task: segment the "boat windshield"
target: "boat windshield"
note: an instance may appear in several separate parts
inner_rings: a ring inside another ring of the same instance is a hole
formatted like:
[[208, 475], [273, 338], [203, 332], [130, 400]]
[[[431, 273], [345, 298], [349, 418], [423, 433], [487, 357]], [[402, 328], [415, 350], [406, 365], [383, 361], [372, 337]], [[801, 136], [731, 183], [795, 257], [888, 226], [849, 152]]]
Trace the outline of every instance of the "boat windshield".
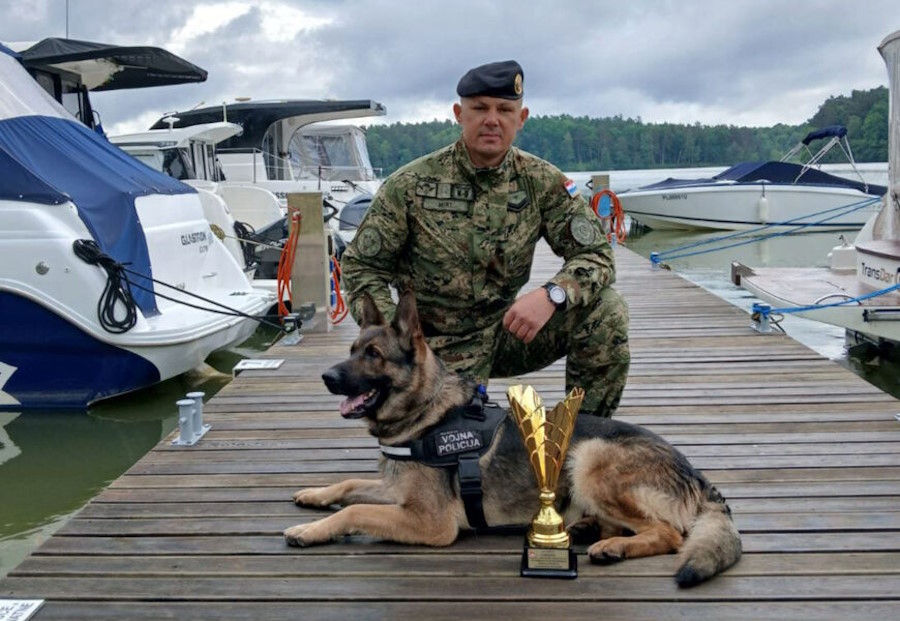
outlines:
[[319, 178], [329, 180], [368, 181], [376, 178], [369, 159], [363, 130], [353, 126], [323, 126], [321, 127], [304, 127], [299, 129], [292, 135], [289, 146], [289, 158], [296, 178]]

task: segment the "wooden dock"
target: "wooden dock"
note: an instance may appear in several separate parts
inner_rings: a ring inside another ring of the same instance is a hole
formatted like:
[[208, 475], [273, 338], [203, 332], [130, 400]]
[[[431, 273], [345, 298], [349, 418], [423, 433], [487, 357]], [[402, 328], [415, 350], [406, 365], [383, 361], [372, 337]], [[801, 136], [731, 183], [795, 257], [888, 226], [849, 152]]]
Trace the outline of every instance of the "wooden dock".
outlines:
[[[196, 447], [174, 447], [165, 440], [102, 493], [0, 583], [0, 598], [47, 600], [33, 619], [220, 619], [386, 620], [513, 619], [752, 619], [896, 619], [900, 613], [900, 428], [898, 403], [857, 376], [785, 336], [755, 334], [746, 313], [670, 272], [651, 270], [647, 261], [627, 249], [618, 249], [619, 288], [631, 307], [632, 370], [618, 417], [648, 427], [675, 443], [729, 499], [746, 551], [739, 564], [711, 582], [686, 591], [674, 585], [675, 556], [633, 560], [612, 566], [591, 566], [580, 547], [580, 574], [574, 582], [519, 578], [521, 535], [465, 535], [451, 547], [440, 549], [398, 545], [352, 537], [334, 544], [302, 549], [286, 547], [281, 534], [286, 527], [322, 514], [293, 506], [290, 494], [299, 487], [328, 484], [349, 476], [376, 476], [377, 447], [358, 421], [343, 421], [337, 413], [338, 398], [326, 392], [320, 372], [344, 356], [357, 328], [347, 320], [328, 335], [307, 335], [299, 345], [275, 347], [266, 356], [286, 359], [278, 370], [245, 372], [206, 404], [205, 417], [213, 428]], [[553, 403], [563, 396], [563, 367], [560, 363], [524, 378]], [[532, 280], [543, 283], [560, 265], [550, 254], [539, 255]], [[490, 394], [504, 400], [506, 386], [521, 380], [492, 381]]]

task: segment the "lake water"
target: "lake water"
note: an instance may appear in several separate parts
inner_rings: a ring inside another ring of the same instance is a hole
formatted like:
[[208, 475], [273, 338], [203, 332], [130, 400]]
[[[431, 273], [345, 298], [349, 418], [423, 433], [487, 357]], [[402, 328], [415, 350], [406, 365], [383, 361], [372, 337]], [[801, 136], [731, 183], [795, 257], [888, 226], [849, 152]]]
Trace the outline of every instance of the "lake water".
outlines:
[[48, 538], [88, 501], [128, 469], [177, 426], [177, 409], [175, 402], [189, 392], [203, 391], [208, 399], [230, 381], [232, 368], [241, 359], [265, 349], [277, 334], [272, 328], [260, 327], [249, 340], [237, 349], [212, 355], [203, 369], [177, 377], [140, 392], [105, 401], [86, 411], [52, 411], [0, 412], [0, 577], [5, 574]]
[[[55, 411], [0, 412], [0, 577], [5, 574], [57, 530], [69, 517], [137, 461], [176, 427], [176, 400], [197, 389], [207, 393], [207, 399], [230, 380], [230, 371], [239, 359], [263, 351], [276, 335], [271, 329], [259, 329], [252, 339], [235, 351], [214, 355], [206, 372], [181, 376], [141, 393], [105, 402], [85, 412]], [[829, 250], [838, 243], [836, 232], [778, 237], [732, 249], [666, 261], [675, 272], [747, 311], [754, 299], [730, 283], [730, 264], [733, 259], [752, 266], [825, 266]], [[848, 367], [888, 392], [900, 396], [900, 366], [863, 347], [846, 351], [843, 330], [788, 315], [783, 324], [788, 332], [807, 346]], [[721, 232], [692, 233], [665, 231], [634, 232], [626, 241], [628, 248], [644, 256], [721, 236]], [[620, 191], [669, 177], [706, 177], [722, 168], [643, 171], [613, 171], [610, 176], [612, 190]], [[870, 183], [886, 183], [886, 165], [874, 165], [865, 173]], [[582, 187], [591, 173], [572, 173], [572, 178]], [[852, 241], [853, 234], [844, 234]]]

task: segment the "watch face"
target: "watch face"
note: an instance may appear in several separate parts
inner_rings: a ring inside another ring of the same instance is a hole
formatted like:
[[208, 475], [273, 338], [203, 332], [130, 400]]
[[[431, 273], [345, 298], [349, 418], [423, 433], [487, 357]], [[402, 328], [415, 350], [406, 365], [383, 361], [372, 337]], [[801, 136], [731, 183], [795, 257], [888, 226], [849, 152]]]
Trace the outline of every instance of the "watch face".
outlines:
[[560, 287], [557, 286], [549, 288], [549, 292], [550, 298], [553, 303], [558, 305], [563, 303], [566, 299], [566, 295], [564, 290]]

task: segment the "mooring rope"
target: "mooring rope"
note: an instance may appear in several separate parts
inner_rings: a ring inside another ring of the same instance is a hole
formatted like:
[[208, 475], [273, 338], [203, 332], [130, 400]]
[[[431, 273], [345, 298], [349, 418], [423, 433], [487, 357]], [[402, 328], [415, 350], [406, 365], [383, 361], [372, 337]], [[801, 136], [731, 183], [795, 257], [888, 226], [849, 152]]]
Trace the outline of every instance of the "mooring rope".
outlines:
[[[852, 203], [816, 212], [784, 221], [764, 225], [744, 231], [740, 231], [698, 242], [681, 246], [662, 252], [653, 252], [650, 257], [651, 263], [659, 264], [664, 259], [673, 259], [701, 255], [759, 242], [776, 237], [791, 234], [808, 227], [815, 226], [864, 208], [881, 201], [882, 197], [873, 197]], [[684, 252], [692, 249], [733, 239], [739, 239], [774, 227], [789, 226], [801, 220], [826, 214], [833, 214], [814, 222], [805, 224], [798, 224], [785, 231], [774, 232], [764, 235], [757, 236], [734, 243], [694, 252]]]
[[765, 304], [753, 304], [753, 313], [758, 313], [767, 318], [774, 314], [792, 314], [859, 303], [883, 295], [900, 290], [900, 284], [896, 284], [885, 288], [856, 297], [851, 297], [840, 301], [827, 304], [815, 304], [797, 307], [771, 308]]

